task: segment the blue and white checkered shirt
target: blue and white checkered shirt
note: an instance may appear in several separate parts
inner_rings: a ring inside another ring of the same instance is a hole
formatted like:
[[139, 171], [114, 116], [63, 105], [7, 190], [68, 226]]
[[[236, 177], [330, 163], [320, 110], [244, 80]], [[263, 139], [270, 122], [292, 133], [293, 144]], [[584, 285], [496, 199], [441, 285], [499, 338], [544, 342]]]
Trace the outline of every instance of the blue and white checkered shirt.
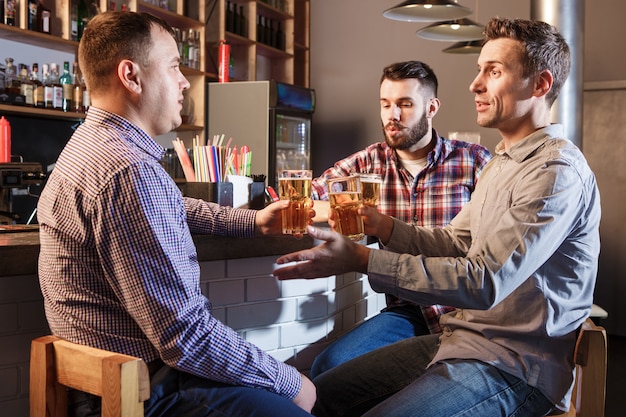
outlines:
[[168, 365], [188, 373], [230, 384], [261, 388], [294, 399], [301, 387], [301, 377], [296, 369], [277, 360], [239, 336], [236, 332], [213, 317], [211, 303], [200, 291], [199, 280], [200, 270], [191, 233], [208, 233], [227, 236], [250, 237], [254, 235], [255, 211], [234, 209], [183, 197], [176, 185], [159, 164], [164, 149], [138, 127], [116, 115], [91, 106], [85, 121], [76, 131], [61, 154], [40, 198], [38, 208], [41, 248], [39, 263], [39, 274], [48, 322], [53, 333], [71, 341], [143, 358], [147, 363], [160, 358]]

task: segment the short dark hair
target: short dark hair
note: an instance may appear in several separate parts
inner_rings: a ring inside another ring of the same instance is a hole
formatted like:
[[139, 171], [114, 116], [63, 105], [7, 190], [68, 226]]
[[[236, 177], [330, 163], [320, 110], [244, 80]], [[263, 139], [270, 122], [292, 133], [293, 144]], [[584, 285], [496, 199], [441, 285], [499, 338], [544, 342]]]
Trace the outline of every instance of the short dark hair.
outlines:
[[95, 91], [107, 88], [110, 76], [114, 73], [119, 62], [124, 59], [128, 59], [143, 65], [147, 65], [150, 51], [152, 47], [151, 29], [154, 24], [174, 36], [173, 28], [165, 21], [148, 13], [142, 13], [122, 11], [107, 11], [92, 18], [85, 29], [79, 44], [78, 53], [79, 66], [84, 76], [88, 89]]
[[487, 25], [485, 31], [486, 41], [501, 38], [507, 38], [519, 41], [523, 47], [523, 53], [522, 60], [524, 76], [528, 77], [546, 70], [550, 71], [553, 77], [553, 85], [546, 98], [550, 106], [554, 103], [569, 74], [571, 62], [570, 51], [566, 41], [554, 26], [544, 22], [519, 19], [491, 18]]
[[383, 69], [383, 73], [380, 81], [381, 85], [384, 80], [398, 81], [411, 78], [418, 79], [423, 87], [430, 90], [435, 98], [437, 97], [438, 89], [438, 80], [432, 68], [420, 61], [407, 61], [405, 62], [400, 62], [389, 65]]

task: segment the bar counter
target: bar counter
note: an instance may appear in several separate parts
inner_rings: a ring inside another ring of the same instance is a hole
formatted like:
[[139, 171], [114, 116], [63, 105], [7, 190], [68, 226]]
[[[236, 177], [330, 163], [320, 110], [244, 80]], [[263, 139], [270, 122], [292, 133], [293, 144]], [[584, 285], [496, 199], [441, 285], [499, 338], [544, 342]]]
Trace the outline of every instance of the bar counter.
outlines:
[[[309, 248], [313, 246], [313, 239], [307, 236], [299, 240], [289, 236], [261, 237], [250, 239], [231, 238], [208, 235], [197, 235], [193, 237], [196, 246], [199, 262], [206, 261], [260, 257], [286, 254], [293, 251]], [[39, 249], [39, 233], [34, 231], [26, 232], [12, 232], [0, 234], [0, 276], [36, 274]]]
[[[194, 240], [196, 245], [200, 267], [200, 289], [211, 302], [211, 314], [232, 328], [245, 339], [256, 345], [278, 359], [293, 365], [306, 373], [314, 357], [330, 342], [363, 320], [372, 316], [385, 306], [384, 295], [373, 293], [365, 274], [351, 273], [311, 280], [278, 281], [272, 274], [276, 258], [282, 254], [311, 247], [316, 242], [308, 235], [299, 240], [289, 236], [265, 237], [246, 239], [219, 237], [208, 235], [195, 235]], [[49, 333], [37, 272], [39, 248], [39, 235], [37, 231], [0, 233], [0, 352], [0, 408], [5, 416], [28, 417], [28, 382], [30, 340]]]

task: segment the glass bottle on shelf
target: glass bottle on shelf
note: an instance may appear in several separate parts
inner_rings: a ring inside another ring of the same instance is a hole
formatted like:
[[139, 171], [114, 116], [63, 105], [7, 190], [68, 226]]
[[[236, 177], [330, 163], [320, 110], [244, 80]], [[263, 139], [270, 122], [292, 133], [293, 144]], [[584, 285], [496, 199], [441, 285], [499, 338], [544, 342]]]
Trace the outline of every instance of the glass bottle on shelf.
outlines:
[[37, 9], [39, 4], [39, 0], [28, 0], [27, 11], [28, 15], [27, 24], [28, 31], [29, 30], [37, 31]]
[[272, 19], [266, 19], [265, 32], [265, 36], [266, 42], [269, 46], [276, 47], [275, 42], [274, 20]]
[[13, 63], [14, 59], [9, 57], [5, 59], [6, 63], [5, 72], [5, 92], [9, 94], [20, 95], [20, 85], [16, 68]]
[[233, 11], [232, 4], [229, 0], [226, 3], [226, 9], [225, 28], [227, 32], [229, 32], [233, 33], [234, 31], [234, 16]]
[[264, 23], [264, 17], [258, 14], [257, 19], [257, 32], [256, 41], [259, 43], [264, 43], [265, 41], [264, 34], [265, 36]]
[[16, 26], [17, 4], [17, 0], [4, 0], [4, 24], [11, 26]]
[[44, 107], [51, 109], [53, 108], [54, 96], [54, 89], [50, 77], [49, 64], [42, 64], [42, 81], [44, 88]]
[[44, 5], [44, 0], [39, 0], [37, 7], [37, 31], [44, 33], [50, 33], [51, 16], [51, 10]]
[[275, 46], [276, 48], [281, 50], [285, 50], [285, 34], [282, 29], [281, 21], [277, 21], [277, 28], [275, 34]]
[[197, 51], [196, 40], [195, 35], [193, 29], [189, 29], [187, 37], [188, 45], [188, 54], [187, 65], [189, 68], [196, 69]]
[[20, 93], [24, 98], [24, 103], [26, 106], [33, 107], [33, 84], [29, 77], [27, 64], [20, 64], [19, 67], [20, 69], [18, 78], [20, 85]]
[[86, 0], [78, 0], [77, 9], [77, 41], [80, 41], [85, 27], [89, 19], [89, 8]]
[[187, 33], [185, 30], [181, 30], [182, 40], [182, 50], [181, 61], [181, 65], [186, 66], [188, 66], [189, 58], [189, 45], [188, 40]]
[[78, 4], [77, 0], [71, 0], [70, 5], [71, 3], [70, 10], [70, 40], [77, 41], [79, 40], [78, 35]]
[[56, 63], [50, 63], [50, 70], [49, 79], [52, 86], [53, 95], [52, 100], [52, 108], [58, 110], [63, 110], [63, 88], [59, 81], [59, 76], [58, 67]]
[[33, 63], [31, 72], [30, 77], [31, 81], [33, 84], [33, 103], [35, 107], [44, 107], [44, 86], [42, 82], [39, 78], [38, 63]]
[[78, 67], [78, 63], [74, 61], [73, 65], [72, 76], [72, 110], [76, 112], [82, 112], [83, 110], [82, 99], [83, 101], [83, 87], [80, 81], [80, 71]]
[[73, 86], [72, 77], [70, 73], [68, 61], [64, 61], [64, 67], [62, 75], [59, 78], [59, 82], [62, 87], [62, 110], [66, 112], [73, 111], [72, 96], [73, 98]]
[[241, 35], [240, 21], [238, 5], [236, 4], [231, 4], [232, 8], [232, 32], [238, 35]]
[[80, 82], [82, 89], [82, 111], [86, 113], [90, 105], [90, 95], [89, 90], [88, 92], [84, 79], [84, 77], [81, 72], [80, 77]]
[[238, 13], [239, 21], [240, 35], [244, 37], [248, 37], [248, 21], [245, 15], [244, 14], [244, 9], [243, 5], [240, 5], [239, 8], [239, 15]]

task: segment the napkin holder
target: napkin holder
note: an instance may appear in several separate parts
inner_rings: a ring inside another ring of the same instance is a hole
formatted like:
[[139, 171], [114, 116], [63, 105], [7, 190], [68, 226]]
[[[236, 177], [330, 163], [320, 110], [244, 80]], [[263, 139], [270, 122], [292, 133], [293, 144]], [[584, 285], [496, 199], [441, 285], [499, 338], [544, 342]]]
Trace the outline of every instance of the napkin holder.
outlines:
[[233, 206], [233, 184], [230, 182], [187, 182], [184, 188], [183, 195], [189, 197], [196, 198], [226, 206]]

